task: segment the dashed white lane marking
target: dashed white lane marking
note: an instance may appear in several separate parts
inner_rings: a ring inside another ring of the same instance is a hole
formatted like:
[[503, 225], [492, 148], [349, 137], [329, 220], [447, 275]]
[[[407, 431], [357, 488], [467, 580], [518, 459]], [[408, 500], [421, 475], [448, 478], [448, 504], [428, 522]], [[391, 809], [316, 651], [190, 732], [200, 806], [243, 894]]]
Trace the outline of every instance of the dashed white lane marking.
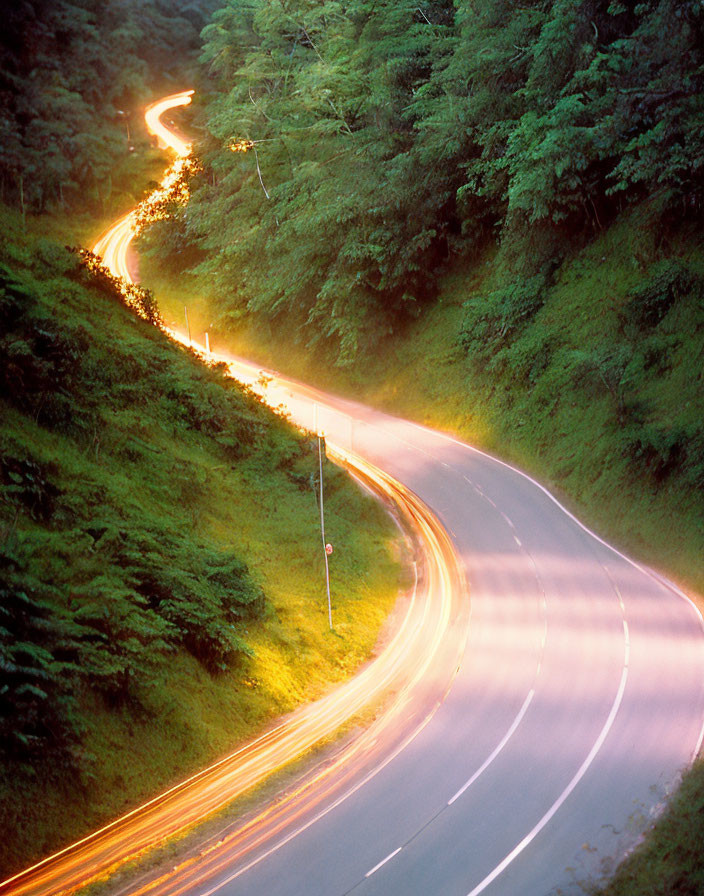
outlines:
[[535, 689], [531, 689], [514, 721], [502, 739], [493, 751], [480, 767], [454, 795], [448, 802], [448, 806], [453, 804], [479, 777], [501, 752], [521, 722], [535, 694]]
[[402, 849], [402, 847], [399, 847], [366, 873], [364, 878], [368, 878], [371, 876], [383, 866], [397, 855]]

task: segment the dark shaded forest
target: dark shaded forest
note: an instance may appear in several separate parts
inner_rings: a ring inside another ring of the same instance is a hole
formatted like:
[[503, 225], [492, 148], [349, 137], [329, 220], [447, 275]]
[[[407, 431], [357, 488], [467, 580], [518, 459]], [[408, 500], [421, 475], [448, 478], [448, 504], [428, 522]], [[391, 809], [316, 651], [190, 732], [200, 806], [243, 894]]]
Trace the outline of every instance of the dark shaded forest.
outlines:
[[193, 246], [201, 250], [202, 269], [227, 296], [231, 321], [249, 313], [294, 325], [338, 363], [348, 363], [433, 302], [438, 278], [448, 261], [499, 241], [508, 287], [491, 301], [499, 330], [532, 316], [565, 251], [598, 235], [627, 205], [647, 199], [664, 237], [678, 219], [701, 214], [704, 155], [704, 12], [700, 3], [660, 0], [631, 4], [602, 0], [540, 0], [524, 3], [438, 0], [422, 4], [390, 0], [233, 2], [218, 10], [204, 33], [203, 76], [197, 90], [205, 103], [200, 148], [206, 166], [188, 209], [159, 245], [172, 251], [175, 265], [194, 262]]
[[26, 211], [41, 212], [51, 209], [84, 208], [91, 201], [99, 205], [109, 189], [117, 158], [133, 149], [141, 122], [141, 106], [160, 89], [183, 83], [199, 46], [199, 34], [217, 0], [120, 0], [27, 0], [3, 4], [0, 46], [0, 199]]

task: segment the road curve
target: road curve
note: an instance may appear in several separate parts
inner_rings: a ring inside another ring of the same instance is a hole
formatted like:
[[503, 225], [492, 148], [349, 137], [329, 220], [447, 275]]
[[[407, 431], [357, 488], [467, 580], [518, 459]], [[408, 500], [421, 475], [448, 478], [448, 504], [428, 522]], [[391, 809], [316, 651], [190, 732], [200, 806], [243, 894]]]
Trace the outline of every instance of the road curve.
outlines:
[[[133, 210], [120, 218], [99, 238], [91, 250], [103, 259], [104, 263], [114, 275], [128, 281], [132, 280], [128, 259], [130, 245], [135, 235], [135, 212]], [[145, 111], [145, 123], [150, 134], [156, 138], [161, 147], [169, 149], [179, 158], [186, 158], [191, 152], [190, 145], [163, 124], [161, 118], [168, 110], [191, 104], [193, 91], [187, 90], [164, 98], [149, 105]]]
[[692, 603], [662, 578], [625, 557], [585, 528], [538, 483], [504, 463], [450, 437], [273, 375], [265, 379], [254, 365], [217, 353], [237, 378], [257, 385], [274, 406], [282, 405], [298, 424], [325, 432], [329, 445], [344, 459], [366, 463], [400, 483], [441, 521], [465, 570], [471, 594], [471, 618], [466, 639], [467, 599], [451, 601], [448, 652], [438, 647], [440, 674], [415, 681], [416, 692], [401, 696], [396, 717], [400, 730], [417, 705], [426, 707], [405, 735], [394, 738], [394, 724], [386, 726], [379, 745], [372, 732], [363, 748], [351, 751], [332, 773], [317, 777], [315, 769], [272, 805], [226, 829], [173, 867], [146, 875], [126, 893], [303, 895], [308, 894], [440, 894], [444, 896], [580, 894], [630, 848], [701, 746], [704, 711], [704, 641], [701, 617]]
[[[455, 552], [438, 520], [408, 489], [358, 455], [339, 449], [334, 457], [378, 497], [395, 507], [401, 527], [415, 542], [417, 580], [411, 594], [397, 604], [394, 627], [372, 658], [355, 676], [319, 700], [292, 713], [230, 755], [90, 835], [0, 883], [0, 894], [43, 896], [71, 892], [112, 875], [118, 869], [210, 817], [286, 765], [302, 757], [365, 715], [368, 726], [326, 748], [323, 764], [308, 765], [282, 800], [247, 826], [249, 849], [261, 840], [264, 830], [278, 829], [286, 818], [313, 811], [323, 796], [339, 795], [377, 772], [422, 731], [434, 714], [455, 675], [467, 632], [469, 612], [464, 579]], [[127, 255], [134, 235], [135, 213], [131, 211], [110, 228], [94, 247], [114, 275], [131, 281]], [[162, 126], [160, 116], [168, 109], [190, 102], [191, 90], [162, 100], [146, 109], [148, 129], [181, 157], [189, 155], [189, 146]]]
[[349, 786], [353, 769], [357, 786], [360, 775], [371, 776], [422, 731], [432, 718], [452, 680], [466, 639], [468, 614], [463, 578], [445, 531], [422, 503], [393, 479], [362, 460], [339, 451], [337, 459], [376, 494], [396, 507], [405, 530], [417, 537], [420, 580], [396, 609], [396, 625], [374, 657], [352, 678], [312, 704], [300, 708], [228, 756], [73, 845], [0, 884], [0, 894], [43, 896], [72, 892], [101, 879], [213, 815], [288, 764], [300, 758], [361, 715], [371, 713], [371, 723], [326, 750], [323, 760], [300, 773], [289, 793], [243, 828], [253, 844], [261, 839], [264, 830], [280, 826], [282, 816], [315, 810], [323, 796], [338, 795]]

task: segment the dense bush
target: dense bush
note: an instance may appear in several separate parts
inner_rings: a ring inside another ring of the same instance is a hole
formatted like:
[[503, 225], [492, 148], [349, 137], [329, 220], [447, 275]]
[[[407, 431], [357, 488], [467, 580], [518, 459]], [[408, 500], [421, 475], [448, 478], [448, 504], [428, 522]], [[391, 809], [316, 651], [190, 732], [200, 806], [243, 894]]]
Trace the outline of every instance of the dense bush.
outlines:
[[486, 294], [481, 294], [472, 298], [465, 306], [465, 321], [460, 333], [460, 342], [464, 349], [478, 359], [491, 357], [499, 348], [513, 339], [524, 325], [529, 322], [544, 302], [547, 285], [547, 280], [544, 274], [537, 274], [526, 279], [518, 278]]
[[219, 370], [191, 363], [187, 355], [124, 307], [121, 291], [111, 278], [82, 268], [74, 254], [45, 242], [20, 265], [14, 259], [23, 255], [10, 241], [0, 257], [0, 410], [4, 418], [0, 434], [0, 670], [0, 751], [31, 764], [34, 756], [52, 754], [63, 764], [79, 756], [81, 732], [79, 704], [89, 692], [114, 705], [141, 705], [155, 656], [179, 650], [189, 653], [212, 675], [237, 665], [250, 652], [244, 628], [266, 612], [266, 598], [235, 549], [214, 545], [197, 527], [205, 498], [202, 469], [176, 455], [202, 443], [219, 455], [224, 472], [234, 463], [263, 463], [269, 471], [280, 467], [297, 483], [297, 466], [306, 444]]
[[[435, 298], [438, 274], [452, 255], [469, 255], [498, 238], [516, 281], [529, 280], [547, 263], [554, 265], [570, 243], [582, 243], [602, 231], [627, 204], [648, 195], [665, 218], [701, 215], [704, 160], [704, 10], [696, 0], [652, 0], [634, 5], [598, 0], [552, 0], [522, 4], [437, 0], [423, 4], [393, 0], [313, 3], [308, 0], [279, 3], [257, 0], [249, 4], [224, 3], [203, 33], [205, 43], [200, 86], [203, 169], [187, 211], [153, 237], [159, 249], [174, 252], [173, 268], [183, 270], [184, 251], [227, 306], [224, 314], [270, 319], [342, 363], [349, 363], [421, 312]], [[467, 346], [511, 333], [536, 308], [538, 290], [514, 283], [489, 299], [488, 319], [477, 323], [481, 334]]]
[[649, 270], [648, 275], [636, 288], [629, 293], [621, 314], [624, 325], [640, 330], [645, 330], [657, 326], [664, 318], [676, 302], [697, 292], [695, 298], [700, 300], [704, 298], [704, 278], [694, 274], [677, 260], [669, 259], [657, 263]]

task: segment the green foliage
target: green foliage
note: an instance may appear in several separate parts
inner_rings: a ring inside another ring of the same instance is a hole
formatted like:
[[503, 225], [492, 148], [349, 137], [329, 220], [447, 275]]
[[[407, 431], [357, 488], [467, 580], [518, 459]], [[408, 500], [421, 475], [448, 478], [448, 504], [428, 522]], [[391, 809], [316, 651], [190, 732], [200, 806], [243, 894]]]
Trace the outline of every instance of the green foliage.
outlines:
[[[189, 532], [200, 498], [199, 472], [194, 466], [159, 470], [159, 453], [138, 417], [160, 421], [166, 434], [209, 439], [227, 465], [262, 452], [270, 469], [290, 465], [305, 447], [251, 397], [234, 388], [221, 371], [188, 364], [149, 329], [105, 350], [103, 327], [114, 328], [114, 315], [126, 314], [119, 285], [101, 270], [87, 273], [73, 254], [45, 241], [39, 243], [28, 267], [13, 263], [11, 243], [0, 261], [0, 373], [5, 416], [12, 410], [25, 426], [0, 432], [0, 532], [3, 597], [0, 747], [10, 756], [31, 758], [51, 751], [68, 763], [80, 738], [76, 700], [80, 692], [95, 691], [115, 706], [137, 701], [150, 675], [150, 656], [182, 648], [213, 674], [232, 667], [250, 653], [242, 627], [265, 613], [266, 599], [239, 556]], [[180, 516], [142, 508], [110, 470], [125, 465], [146, 475], [153, 468], [162, 489], [164, 476], [181, 508]], [[39, 451], [32, 433], [49, 432], [65, 446], [61, 453]], [[98, 313], [92, 321], [85, 313], [90, 306]]]
[[111, 189], [111, 175], [117, 161], [133, 150], [140, 108], [160, 81], [165, 86], [184, 76], [183, 67], [198, 49], [198, 35], [214, 5], [213, 0], [111, 0], [97, 5], [80, 0], [29, 0], [3, 9], [3, 27], [0, 39], [0, 121], [4, 135], [0, 147], [0, 199], [26, 211], [43, 211], [50, 207], [85, 206], [89, 199], [100, 209]]
[[626, 326], [634, 327], [638, 331], [647, 330], [657, 326], [664, 318], [676, 302], [691, 295], [695, 302], [701, 303], [704, 298], [704, 277], [695, 275], [676, 259], [668, 259], [658, 263], [649, 271], [648, 276], [627, 296], [627, 300], [622, 310], [622, 320]]
[[[438, 273], [453, 254], [476, 252], [497, 235], [515, 279], [536, 276], [568, 249], [601, 231], [627, 203], [650, 195], [665, 216], [701, 214], [704, 155], [704, 12], [697, 1], [651, 0], [636, 7], [569, 0], [522, 4], [435, 0], [424, 5], [402, 2], [257, 2], [224, 4], [204, 32], [201, 146], [205, 166], [188, 210], [175, 224], [160, 226], [150, 241], [157, 252], [173, 251], [173, 269], [196, 268], [219, 294], [230, 295], [222, 319], [262, 318], [295, 331], [303, 342], [345, 365], [425, 310], [435, 297]], [[516, 294], [488, 301], [497, 333], [515, 330], [514, 320], [531, 316]], [[239, 140], [252, 142], [248, 152], [230, 151]]]
[[52, 608], [53, 588], [38, 582], [27, 574], [26, 562], [16, 552], [3, 547], [0, 551], [0, 665], [3, 674], [0, 689], [0, 751], [5, 755], [30, 764], [46, 757], [48, 744], [53, 758], [66, 762], [81, 733], [80, 720], [70, 683], [78, 669], [75, 663], [78, 645], [72, 624], [56, 615]]
[[534, 316], [544, 302], [548, 281], [544, 274], [538, 274], [526, 279], [516, 279], [489, 292], [472, 298], [465, 306], [465, 319], [459, 337], [460, 345], [479, 363], [485, 362], [497, 353], [501, 346], [515, 338], [520, 331]]
[[657, 820], [650, 835], [617, 870], [613, 880], [597, 892], [603, 896], [641, 896], [646, 893], [652, 896], [693, 896], [704, 891], [704, 870], [701, 860], [701, 844], [704, 839], [704, 764], [700, 758], [685, 775], [681, 786], [661, 818]]
[[134, 283], [125, 281], [113, 275], [110, 270], [99, 257], [89, 250], [80, 248], [72, 249], [78, 256], [81, 265], [87, 276], [88, 281], [109, 297], [123, 302], [145, 320], [155, 326], [163, 326], [155, 297], [151, 291]]

